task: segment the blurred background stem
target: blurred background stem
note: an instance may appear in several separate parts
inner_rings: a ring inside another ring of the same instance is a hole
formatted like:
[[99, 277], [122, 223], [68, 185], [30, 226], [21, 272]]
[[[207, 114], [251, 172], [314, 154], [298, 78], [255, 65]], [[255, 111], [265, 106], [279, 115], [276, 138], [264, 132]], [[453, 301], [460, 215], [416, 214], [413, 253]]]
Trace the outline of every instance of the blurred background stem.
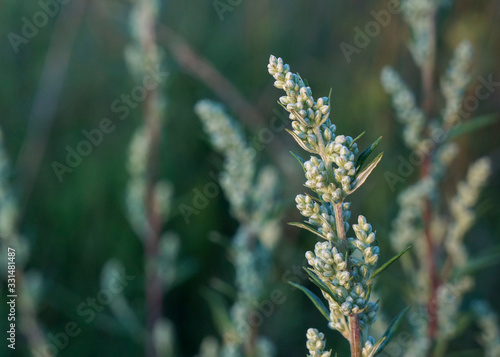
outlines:
[[[439, 286], [439, 280], [436, 259], [437, 259], [436, 246], [432, 233], [431, 227], [434, 215], [433, 210], [433, 205], [430, 197], [426, 197], [424, 205], [423, 219], [425, 241], [427, 252], [427, 264], [429, 280], [429, 292], [427, 304], [428, 334], [431, 345], [434, 343], [438, 328], [437, 303], [437, 293]], [[429, 26], [428, 35], [428, 54], [425, 61], [421, 67], [422, 99], [422, 107], [427, 119], [428, 125], [434, 110], [434, 100], [435, 90], [434, 86], [436, 41], [436, 7], [428, 16]], [[420, 179], [432, 176], [432, 162], [435, 148], [431, 148], [426, 154], [420, 167]], [[428, 133], [429, 137], [432, 133]]]

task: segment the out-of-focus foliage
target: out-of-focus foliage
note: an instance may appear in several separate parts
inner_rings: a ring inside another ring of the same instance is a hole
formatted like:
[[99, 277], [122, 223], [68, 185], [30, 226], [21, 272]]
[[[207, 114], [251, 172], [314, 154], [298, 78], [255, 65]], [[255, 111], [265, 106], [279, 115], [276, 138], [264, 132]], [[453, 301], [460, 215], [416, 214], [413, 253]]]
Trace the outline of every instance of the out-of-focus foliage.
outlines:
[[[163, 90], [167, 99], [161, 156], [162, 177], [175, 187], [175, 196], [166, 230], [176, 231], [180, 238], [179, 260], [189, 259], [200, 269], [174, 286], [164, 300], [164, 314], [175, 326], [179, 356], [195, 356], [205, 335], [217, 335], [210, 310], [201, 293], [213, 277], [221, 278], [220, 284], [234, 282], [234, 271], [226, 253], [226, 245], [238, 224], [230, 215], [224, 195], [210, 191], [223, 162], [209, 147], [192, 106], [203, 97], [223, 101], [236, 118], [242, 119], [260, 160], [276, 166], [281, 172], [285, 201], [284, 222], [300, 220], [292, 199], [302, 189], [303, 174], [288, 151], [297, 147], [273, 117], [283, 116], [265, 66], [271, 53], [285, 58], [321, 94], [332, 88], [333, 120], [341, 132], [351, 136], [367, 131], [360, 144], [367, 146], [379, 136], [385, 137], [379, 147], [386, 154], [377, 171], [399, 173], [402, 159], [409, 156], [389, 100], [378, 79], [383, 66], [391, 63], [413, 88], [419, 87], [419, 75], [406, 44], [410, 35], [400, 14], [392, 14], [388, 20], [381, 20], [378, 14], [388, 8], [388, 1], [353, 1], [245, 0], [225, 11], [215, 9], [214, 4], [230, 4], [225, 0], [159, 0], [158, 42], [164, 50], [168, 79]], [[128, 146], [134, 131], [142, 122], [139, 81], [129, 75], [123, 52], [130, 39], [128, 23], [131, 2], [75, 0], [43, 9], [40, 4], [59, 2], [26, 2], [5, 0], [0, 5], [0, 124], [4, 132], [4, 144], [15, 170], [12, 183], [19, 200], [18, 230], [32, 248], [27, 268], [43, 275], [43, 295], [38, 297], [38, 319], [46, 335], [63, 332], [69, 322], [77, 323], [81, 331], [58, 356], [143, 356], [143, 346], [113, 319], [109, 304], [98, 307], [92, 320], [78, 308], [89, 299], [99, 298], [101, 270], [111, 258], [121, 261], [131, 279], [122, 292], [137, 316], [144, 316], [143, 247], [127, 220], [125, 193], [128, 181], [127, 164]], [[276, 268], [272, 273], [275, 285], [285, 296], [259, 329], [274, 342], [279, 356], [305, 356], [305, 327], [318, 326], [341, 357], [348, 351], [348, 344], [326, 326], [326, 322], [302, 294], [284, 283], [288, 280], [307, 282], [302, 273], [303, 252], [311, 249], [315, 241], [295, 228], [284, 227], [284, 238], [275, 251]], [[456, 44], [467, 38], [475, 48], [473, 78], [466, 95], [473, 95], [480, 77], [500, 81], [498, 62], [500, 55], [500, 4], [496, 1], [451, 1], [439, 11], [437, 73], [444, 73]], [[468, 163], [481, 156], [489, 156], [493, 163], [491, 177], [478, 202], [476, 223], [463, 240], [471, 256], [497, 245], [500, 237], [499, 122], [457, 140], [460, 152], [449, 172], [450, 182], [442, 188], [446, 194], [465, 175]], [[392, 191], [383, 174], [376, 174], [355, 194], [352, 210], [362, 211], [376, 228], [383, 262], [393, 255], [388, 240], [390, 223], [397, 213], [396, 194], [416, 180], [414, 171]], [[492, 309], [499, 312], [500, 268], [492, 265], [477, 274], [475, 290], [465, 297], [465, 304], [476, 298], [490, 301]], [[377, 282], [378, 295], [384, 297], [381, 309], [391, 317], [404, 307], [400, 296], [390, 296], [404, 276], [396, 269], [389, 269]], [[235, 94], [198, 65], [176, 35], [231, 82], [258, 115], [242, 117], [238, 111], [249, 113], [235, 98]], [[489, 97], [481, 101], [473, 116], [500, 112], [500, 87], [495, 86]], [[483, 337], [473, 328], [467, 338], [451, 341], [450, 349], [475, 350]], [[78, 160], [67, 152], [82, 150], [86, 134], [100, 129], [90, 153]], [[29, 356], [24, 339], [20, 334], [14, 356]], [[0, 304], [0, 328], [6, 332], [6, 304]], [[15, 52], [11, 32], [20, 35], [28, 35]], [[54, 161], [70, 168], [59, 177], [54, 170]], [[346, 58], [340, 44], [352, 45], [356, 50]], [[209, 83], [192, 74], [194, 68], [210, 79]], [[375, 32], [369, 25], [378, 19], [383, 22]], [[188, 220], [179, 207], [192, 207]], [[9, 355], [4, 340], [0, 355]], [[102, 129], [105, 117], [114, 125]], [[30, 29], [26, 22], [39, 23]], [[38, 13], [47, 12], [47, 21]], [[1, 301], [6, 297], [2, 284]]]

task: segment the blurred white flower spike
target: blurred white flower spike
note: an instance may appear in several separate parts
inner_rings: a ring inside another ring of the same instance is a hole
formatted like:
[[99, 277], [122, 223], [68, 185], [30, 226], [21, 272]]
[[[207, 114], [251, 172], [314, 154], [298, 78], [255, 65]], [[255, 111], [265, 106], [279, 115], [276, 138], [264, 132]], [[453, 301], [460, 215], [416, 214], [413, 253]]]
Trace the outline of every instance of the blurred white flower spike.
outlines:
[[[248, 143], [239, 122], [227, 115], [222, 105], [208, 100], [202, 100], [195, 105], [195, 112], [199, 117], [214, 149], [224, 157], [223, 171], [219, 176], [219, 182], [230, 205], [231, 214], [238, 220], [240, 225], [233, 238], [231, 246], [236, 273], [235, 282], [237, 289], [236, 300], [227, 315], [228, 324], [219, 332], [225, 337], [221, 350], [221, 356], [252, 356], [273, 357], [275, 353], [273, 344], [264, 337], [255, 338], [256, 329], [265, 321], [255, 310], [260, 306], [270, 273], [272, 252], [281, 236], [279, 221], [279, 207], [282, 203], [279, 198], [279, 178], [275, 169], [267, 166], [257, 170], [256, 151]], [[217, 304], [218, 299], [211, 298], [212, 294], [208, 294], [207, 298], [212, 305]]]

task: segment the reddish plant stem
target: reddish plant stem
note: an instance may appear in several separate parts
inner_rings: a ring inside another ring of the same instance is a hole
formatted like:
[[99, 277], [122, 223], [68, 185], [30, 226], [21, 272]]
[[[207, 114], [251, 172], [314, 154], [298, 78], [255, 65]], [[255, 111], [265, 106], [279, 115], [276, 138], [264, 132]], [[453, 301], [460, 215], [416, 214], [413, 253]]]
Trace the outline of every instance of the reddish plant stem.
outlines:
[[434, 11], [430, 16], [429, 22], [430, 20], [429, 53], [428, 58], [421, 68], [422, 102], [422, 107], [428, 118], [432, 113], [434, 105], [434, 88], [435, 62], [436, 40], [436, 14]]
[[[431, 230], [431, 224], [433, 215], [431, 202], [428, 197], [425, 201], [423, 211], [424, 233], [426, 248], [426, 252], [429, 281], [429, 295], [427, 304], [428, 320], [428, 337], [433, 341], [436, 336], [438, 328], [437, 309], [437, 291], [439, 287], [439, 280], [436, 259], [435, 245]], [[431, 152], [426, 157], [422, 166], [421, 173], [421, 177], [426, 177], [430, 175]]]
[[154, 190], [156, 182], [157, 172], [157, 168], [155, 164], [159, 145], [159, 128], [155, 129], [158, 126], [151, 122], [147, 116], [146, 131], [149, 138], [149, 150], [145, 205], [146, 209], [147, 225], [147, 229], [145, 239], [145, 258], [146, 292], [146, 306], [147, 310], [146, 325], [148, 335], [146, 341], [146, 356], [153, 357], [157, 356], [152, 337], [153, 331], [156, 324], [161, 317], [162, 313], [162, 295], [161, 282], [157, 272], [158, 270], [159, 241], [161, 233], [161, 218]]
[[[357, 314], [353, 314], [349, 316], [349, 340], [351, 351], [351, 357], [362, 357], [361, 341], [359, 321], [359, 318]], [[334, 208], [336, 224], [336, 228], [338, 237], [342, 240], [344, 251], [347, 251], [346, 233], [345, 233], [342, 210], [342, 203], [334, 204]]]
[[[437, 303], [437, 291], [439, 287], [439, 280], [436, 259], [436, 248], [431, 229], [433, 214], [433, 209], [430, 197], [426, 197], [423, 210], [423, 221], [426, 250], [427, 263], [429, 282], [429, 294], [427, 303], [428, 321], [428, 325], [427, 332], [432, 344], [434, 343], [438, 330]], [[429, 20], [430, 24], [429, 39], [429, 54], [427, 60], [422, 66], [421, 70], [422, 88], [422, 108], [427, 118], [431, 117], [434, 106], [434, 88], [436, 37], [436, 14], [434, 11], [430, 16]], [[432, 159], [434, 150], [430, 150], [426, 155], [420, 171], [420, 179], [432, 176]]]
[[[159, 106], [159, 92], [157, 86], [147, 93], [143, 106], [144, 125], [148, 144], [146, 170], [146, 182], [145, 205], [147, 225], [145, 239], [145, 255], [146, 311], [146, 332], [145, 351], [147, 357], [154, 357], [158, 355], [153, 337], [154, 328], [161, 317], [163, 308], [161, 280], [158, 274], [159, 244], [162, 226], [161, 214], [155, 194], [155, 188], [159, 178], [159, 170], [158, 166], [161, 135], [161, 122]], [[153, 62], [158, 62], [155, 25], [155, 20], [152, 7], [143, 7], [144, 14], [148, 19], [148, 27], [140, 37], [142, 50], [145, 56], [151, 58]]]
[[359, 318], [357, 314], [352, 314], [354, 315], [349, 316], [350, 336], [349, 342], [350, 342], [351, 353], [351, 357], [361, 357], [362, 355], [361, 342], [359, 322]]

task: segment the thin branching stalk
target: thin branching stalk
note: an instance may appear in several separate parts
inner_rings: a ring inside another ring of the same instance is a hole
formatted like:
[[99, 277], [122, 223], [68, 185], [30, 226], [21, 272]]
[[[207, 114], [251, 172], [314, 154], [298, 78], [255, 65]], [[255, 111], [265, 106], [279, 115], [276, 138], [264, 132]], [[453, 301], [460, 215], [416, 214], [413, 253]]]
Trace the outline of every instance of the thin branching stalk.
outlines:
[[[432, 345], [436, 337], [438, 326], [438, 317], [436, 313], [436, 307], [437, 293], [439, 286], [438, 272], [436, 262], [437, 257], [436, 250], [436, 245], [433, 238], [431, 226], [434, 215], [432, 202], [429, 197], [426, 197], [424, 205], [423, 222], [427, 253], [427, 262], [429, 281], [429, 293], [427, 305], [428, 319], [428, 334]], [[436, 42], [436, 16], [437, 8], [435, 7], [428, 13], [428, 43], [427, 56], [421, 69], [422, 97], [422, 110], [429, 119], [434, 109], [434, 99], [435, 95], [434, 80], [435, 64]], [[429, 150], [423, 159], [423, 163], [420, 167], [420, 178], [432, 176], [432, 169], [431, 165], [433, 158], [434, 150]]]
[[[145, 142], [145, 158], [146, 163], [143, 174], [143, 192], [145, 219], [145, 225], [143, 233], [144, 239], [145, 282], [146, 306], [146, 340], [145, 344], [146, 356], [151, 357], [156, 357], [158, 353], [155, 346], [155, 329], [160, 326], [163, 309], [163, 303], [162, 280], [159, 274], [160, 244], [163, 223], [158, 190], [160, 181], [159, 170], [159, 156], [162, 127], [162, 103], [159, 92], [162, 87], [159, 82], [150, 89], [149, 87], [142, 105]], [[131, 23], [133, 42], [129, 45], [127, 55], [130, 62], [131, 72], [137, 74], [139, 78], [145, 77], [148, 69], [160, 70], [161, 61], [160, 51], [157, 45], [156, 30], [157, 19], [159, 11], [157, 1], [141, 0], [132, 8]]]

